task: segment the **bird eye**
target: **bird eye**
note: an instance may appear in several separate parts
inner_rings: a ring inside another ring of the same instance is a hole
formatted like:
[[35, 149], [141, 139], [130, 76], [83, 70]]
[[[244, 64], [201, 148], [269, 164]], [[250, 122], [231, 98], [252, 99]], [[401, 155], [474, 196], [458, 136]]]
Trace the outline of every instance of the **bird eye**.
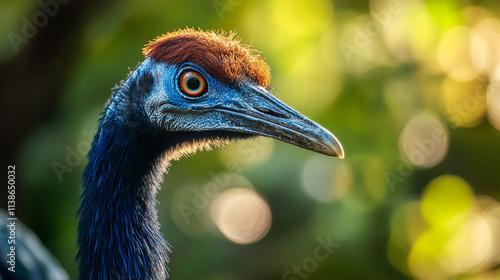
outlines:
[[183, 93], [191, 97], [197, 97], [207, 92], [207, 82], [203, 75], [198, 72], [191, 70], [187, 70], [181, 74], [180, 79], [180, 87]]

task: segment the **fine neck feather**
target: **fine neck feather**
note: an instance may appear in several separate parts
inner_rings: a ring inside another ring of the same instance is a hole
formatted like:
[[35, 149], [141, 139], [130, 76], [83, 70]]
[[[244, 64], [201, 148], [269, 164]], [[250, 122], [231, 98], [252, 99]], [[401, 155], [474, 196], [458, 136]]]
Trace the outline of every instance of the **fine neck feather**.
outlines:
[[89, 162], [83, 174], [83, 191], [78, 215], [80, 219], [78, 230], [78, 238], [79, 252], [77, 258], [80, 265], [80, 279], [165, 279], [167, 275], [166, 263], [170, 249], [159, 230], [157, 216], [155, 195], [159, 188], [167, 162], [164, 156], [167, 142], [166, 135], [155, 131], [137, 131], [133, 128], [121, 126], [121, 124], [108, 124], [104, 122], [100, 127], [89, 153]]
[[79, 279], [165, 279], [168, 274], [166, 265], [170, 248], [160, 232], [158, 224], [155, 195], [159, 189], [167, 163], [166, 152], [171, 142], [166, 132], [156, 128], [147, 121], [142, 102], [154, 84], [154, 78], [148, 72], [141, 75], [131, 75], [128, 80], [115, 89], [105, 109], [88, 155], [89, 162], [84, 171], [82, 178], [83, 191], [79, 210], [78, 241], [79, 251], [77, 257], [80, 269]]

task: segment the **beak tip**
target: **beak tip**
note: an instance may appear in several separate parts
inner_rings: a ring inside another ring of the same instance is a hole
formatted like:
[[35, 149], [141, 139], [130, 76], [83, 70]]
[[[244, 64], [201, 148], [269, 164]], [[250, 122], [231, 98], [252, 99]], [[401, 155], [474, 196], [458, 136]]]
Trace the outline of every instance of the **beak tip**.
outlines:
[[335, 136], [328, 132], [326, 135], [329, 136], [322, 142], [326, 144], [324, 145], [327, 150], [323, 153], [329, 156], [337, 157], [340, 159], [344, 159], [345, 156], [343, 148], [340, 142], [340, 141], [337, 140]]
[[342, 147], [338, 141], [335, 146], [330, 147], [331, 149], [328, 153], [329, 156], [338, 157], [340, 159], [344, 159], [345, 156], [344, 151]]
[[337, 156], [340, 158], [338, 159], [344, 159], [344, 153], [342, 149], [341, 154], [340, 152]]
[[343, 148], [340, 143], [339, 141], [339, 148], [340, 146], [339, 153], [337, 153], [337, 154], [340, 159], [344, 159], [345, 156]]

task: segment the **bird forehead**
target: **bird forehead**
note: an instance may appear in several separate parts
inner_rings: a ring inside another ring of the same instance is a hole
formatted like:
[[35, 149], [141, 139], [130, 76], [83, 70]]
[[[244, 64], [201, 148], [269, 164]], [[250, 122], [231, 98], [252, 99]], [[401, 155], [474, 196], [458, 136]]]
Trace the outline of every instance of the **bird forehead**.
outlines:
[[246, 80], [250, 80], [265, 88], [270, 87], [270, 71], [269, 67], [261, 57], [248, 47], [243, 45], [236, 39], [232, 33], [226, 36], [224, 33], [211, 31], [207, 32], [193, 29], [185, 29], [174, 32], [168, 33], [158, 37], [143, 48], [144, 55], [155, 60], [155, 61], [178, 65], [188, 62], [195, 64], [202, 68], [213, 77], [224, 83], [238, 83]]

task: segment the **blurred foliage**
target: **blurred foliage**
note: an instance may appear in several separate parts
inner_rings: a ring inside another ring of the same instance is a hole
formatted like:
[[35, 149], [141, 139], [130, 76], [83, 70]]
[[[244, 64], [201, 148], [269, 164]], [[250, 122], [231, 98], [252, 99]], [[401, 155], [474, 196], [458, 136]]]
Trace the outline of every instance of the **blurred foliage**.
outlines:
[[[98, 115], [110, 94], [109, 90], [143, 59], [141, 48], [150, 40], [163, 33], [188, 26], [210, 29], [236, 30], [242, 42], [254, 46], [272, 67], [274, 93], [291, 106], [331, 130], [345, 146], [345, 160], [332, 159], [271, 140], [257, 140], [232, 144], [225, 150], [217, 149], [172, 163], [159, 196], [159, 217], [163, 232], [174, 248], [170, 263], [171, 279], [333, 279], [500, 279], [500, 131], [500, 8], [496, 1], [470, 1], [375, 0], [371, 1], [287, 0], [129, 1], [115, 2], [87, 19], [75, 61], [53, 61], [70, 65], [67, 79], [58, 81], [64, 89], [48, 118], [24, 139], [16, 161], [18, 173], [18, 216], [34, 230], [72, 276], [76, 279], [76, 212], [80, 190], [80, 175], [86, 163], [85, 155], [96, 127]], [[218, 230], [209, 206], [203, 207], [186, 221], [181, 205], [193, 205], [196, 191], [202, 192], [214, 181], [213, 196], [232, 188], [253, 189], [272, 213], [272, 226], [261, 240], [248, 245], [234, 243]], [[29, 20], [42, 9], [38, 2], [6, 0], [0, 3], [1, 26], [0, 61], [8, 61], [16, 55], [7, 34], [21, 34], [25, 17]], [[336, 243], [335, 249], [322, 251], [324, 259], [317, 258], [315, 248], [328, 241]], [[58, 177], [53, 165], [67, 167]]]

